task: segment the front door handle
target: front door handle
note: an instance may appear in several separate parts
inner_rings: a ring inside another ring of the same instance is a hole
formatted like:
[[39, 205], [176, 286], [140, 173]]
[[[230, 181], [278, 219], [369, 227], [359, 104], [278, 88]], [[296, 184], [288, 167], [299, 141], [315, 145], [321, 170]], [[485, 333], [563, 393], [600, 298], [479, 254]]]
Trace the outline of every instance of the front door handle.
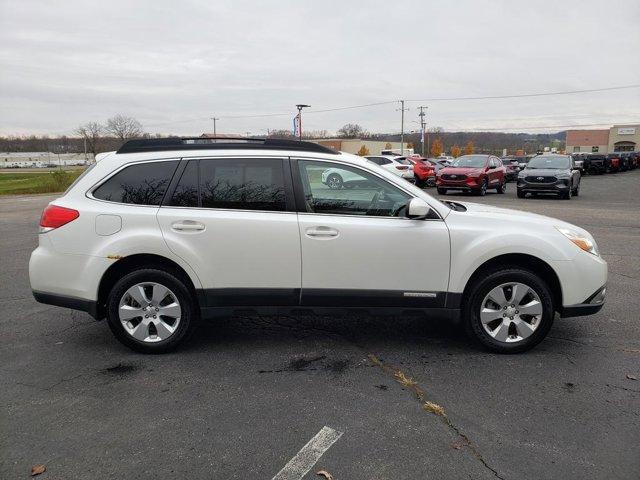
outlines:
[[172, 223], [172, 229], [181, 232], [190, 232], [205, 231], [205, 225], [199, 222], [194, 221], [190, 220], [183, 220], [176, 222]]
[[313, 227], [306, 229], [306, 235], [310, 237], [317, 237], [326, 238], [337, 237], [339, 234], [338, 230], [334, 229], [330, 227], [322, 226]]

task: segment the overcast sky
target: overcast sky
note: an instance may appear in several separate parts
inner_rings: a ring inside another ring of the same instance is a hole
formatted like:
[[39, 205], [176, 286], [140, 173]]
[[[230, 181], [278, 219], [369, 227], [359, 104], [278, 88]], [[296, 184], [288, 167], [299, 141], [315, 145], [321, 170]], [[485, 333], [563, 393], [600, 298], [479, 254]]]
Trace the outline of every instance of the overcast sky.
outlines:
[[[603, 88], [640, 83], [640, 0], [518, 1], [331, 1], [114, 0], [14, 1], [0, 0], [0, 134], [70, 134], [81, 122], [102, 121], [117, 113], [137, 117], [148, 132], [197, 134], [214, 129], [210, 116], [219, 117], [218, 132], [264, 134], [267, 129], [290, 128], [296, 103], [309, 103], [313, 110], [405, 99], [504, 95]], [[428, 104], [428, 124], [449, 130], [490, 128], [542, 132], [534, 127], [640, 122], [640, 88], [626, 90], [524, 99], [409, 102], [405, 130], [418, 129], [417, 105]], [[397, 103], [373, 107], [304, 115], [304, 128], [334, 131], [346, 123], [358, 123], [372, 132], [399, 132], [400, 114]], [[286, 115], [257, 118], [227, 118], [233, 116], [274, 113]]]

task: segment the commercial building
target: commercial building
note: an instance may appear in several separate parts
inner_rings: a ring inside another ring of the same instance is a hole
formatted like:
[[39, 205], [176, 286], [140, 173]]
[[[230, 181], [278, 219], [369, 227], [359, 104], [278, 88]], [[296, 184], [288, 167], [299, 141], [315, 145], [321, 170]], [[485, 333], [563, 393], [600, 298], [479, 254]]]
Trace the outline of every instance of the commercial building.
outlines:
[[566, 133], [566, 145], [565, 149], [566, 153], [607, 153], [609, 141], [609, 129], [605, 130], [568, 130]]
[[[378, 155], [384, 150], [391, 150], [400, 153], [401, 146], [401, 142], [391, 142], [372, 140], [332, 138], [334, 139], [317, 139], [312, 141], [335, 150], [353, 154]], [[407, 147], [407, 141], [404, 144], [404, 154], [413, 154], [413, 149]]]
[[608, 152], [621, 151], [640, 151], [640, 125], [614, 125], [609, 132]]
[[640, 151], [640, 124], [634, 125], [615, 125], [609, 129], [595, 130], [568, 130], [566, 134], [566, 153], [609, 153], [623, 151]]

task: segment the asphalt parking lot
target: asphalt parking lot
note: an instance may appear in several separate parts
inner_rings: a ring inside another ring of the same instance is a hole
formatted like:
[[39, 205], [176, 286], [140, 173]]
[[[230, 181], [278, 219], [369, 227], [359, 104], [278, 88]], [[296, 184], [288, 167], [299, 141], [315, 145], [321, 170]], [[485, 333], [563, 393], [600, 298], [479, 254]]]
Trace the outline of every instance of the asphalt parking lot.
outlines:
[[527, 210], [559, 218], [586, 228], [594, 235], [609, 266], [608, 300], [601, 312], [593, 317], [557, 320], [548, 338], [532, 352], [504, 357], [483, 351], [450, 325], [415, 317], [322, 316], [236, 317], [203, 325], [188, 345], [175, 354], [156, 356], [137, 355], [116, 342], [104, 322], [95, 322], [86, 314], [35, 303], [29, 290], [27, 262], [35, 243], [38, 217], [51, 196], [0, 197], [0, 299], [1, 315], [0, 371], [2, 375], [1, 401], [0, 478], [28, 478], [32, 464], [43, 464], [48, 469], [39, 479], [108, 478], [272, 479], [303, 446], [325, 426], [342, 433], [304, 478], [316, 478], [314, 471], [325, 469], [337, 480], [456, 478], [491, 479], [637, 479], [640, 475], [640, 380], [640, 342], [640, 169], [633, 172], [584, 178], [580, 197], [565, 201], [552, 198], [517, 199], [513, 182], [505, 195], [490, 193], [483, 198], [452, 194], [445, 197]]

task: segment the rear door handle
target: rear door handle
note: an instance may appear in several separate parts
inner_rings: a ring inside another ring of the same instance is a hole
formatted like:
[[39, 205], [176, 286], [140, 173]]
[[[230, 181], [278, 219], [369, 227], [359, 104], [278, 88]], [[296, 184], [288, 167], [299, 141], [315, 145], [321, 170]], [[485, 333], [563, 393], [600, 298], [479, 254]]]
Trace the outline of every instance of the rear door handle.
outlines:
[[325, 237], [323, 238], [337, 237], [339, 234], [338, 230], [329, 227], [323, 226], [319, 226], [317, 227], [313, 227], [306, 229], [306, 235], [310, 237]]
[[172, 229], [178, 231], [183, 232], [190, 232], [205, 231], [205, 225], [199, 222], [194, 221], [190, 220], [185, 220], [172, 223]]

